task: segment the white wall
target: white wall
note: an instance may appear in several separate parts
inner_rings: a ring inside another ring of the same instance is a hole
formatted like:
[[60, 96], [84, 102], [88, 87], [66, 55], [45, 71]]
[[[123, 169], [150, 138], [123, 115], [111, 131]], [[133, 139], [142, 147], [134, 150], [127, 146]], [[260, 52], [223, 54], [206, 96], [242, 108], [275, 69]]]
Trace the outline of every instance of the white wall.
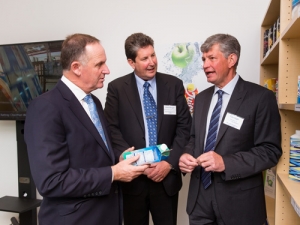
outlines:
[[[260, 24], [269, 4], [269, 0], [254, 0], [250, 1], [234, 0], [218, 1], [196, 0], [160, 0], [144, 1], [140, 0], [122, 1], [112, 0], [108, 1], [100, 0], [96, 1], [90, 0], [50, 0], [29, 0], [15, 1], [0, 0], [0, 15], [1, 27], [0, 44], [54, 40], [60, 40], [73, 33], [87, 33], [100, 39], [106, 51], [111, 74], [106, 78], [106, 83], [122, 75], [131, 72], [131, 68], [127, 64], [123, 47], [126, 37], [135, 32], [142, 32], [150, 36], [154, 39], [156, 46], [161, 46], [167, 43], [198, 41], [203, 41], [209, 36], [216, 33], [228, 33], [237, 37], [242, 47], [241, 57], [238, 71], [244, 79], [257, 83], [259, 79]], [[18, 196], [17, 184], [17, 167], [15, 121], [0, 121], [0, 197], [7, 195]], [[184, 186], [180, 194], [178, 224], [183, 225], [188, 224], [185, 209], [188, 184], [188, 176], [184, 180]], [[12, 213], [0, 212], [0, 224], [9, 224]], [[105, 103], [106, 87], [95, 92], [102, 102]]]

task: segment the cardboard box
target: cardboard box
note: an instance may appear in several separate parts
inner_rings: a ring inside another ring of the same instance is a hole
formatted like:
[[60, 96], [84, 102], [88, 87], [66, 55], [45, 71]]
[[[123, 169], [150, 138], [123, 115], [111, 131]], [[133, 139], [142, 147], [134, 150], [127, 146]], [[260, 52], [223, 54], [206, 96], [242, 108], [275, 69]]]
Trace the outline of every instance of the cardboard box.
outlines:
[[170, 153], [171, 149], [170, 150], [166, 144], [160, 144], [162, 145], [150, 146], [145, 148], [123, 153], [123, 158], [126, 159], [130, 158], [136, 155], [140, 155], [140, 157], [137, 161], [132, 164], [134, 165], [138, 165], [149, 164], [162, 161], [163, 160], [167, 159]]
[[264, 183], [265, 195], [266, 195], [272, 198], [275, 198], [275, 193], [276, 177], [276, 167], [272, 167], [274, 168], [268, 169], [265, 172], [265, 185]]

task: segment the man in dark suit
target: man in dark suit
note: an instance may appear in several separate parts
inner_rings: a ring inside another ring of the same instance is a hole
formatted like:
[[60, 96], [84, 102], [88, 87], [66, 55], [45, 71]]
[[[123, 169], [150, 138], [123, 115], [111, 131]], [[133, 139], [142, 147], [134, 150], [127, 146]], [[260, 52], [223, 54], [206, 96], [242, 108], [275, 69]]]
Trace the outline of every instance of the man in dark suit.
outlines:
[[208, 82], [215, 85], [198, 94], [195, 100], [194, 113], [190, 140], [185, 149], [185, 153], [181, 156], [179, 165], [182, 172], [187, 173], [192, 172], [188, 196], [187, 211], [191, 225], [210, 224], [243, 225], [264, 224], [266, 217], [264, 190], [262, 171], [272, 167], [276, 165], [282, 153], [281, 142], [280, 118], [274, 93], [263, 87], [243, 80], [236, 71], [240, 54], [240, 45], [235, 37], [225, 34], [217, 34], [208, 38], [201, 47], [203, 64], [203, 68]]
[[[115, 165], [117, 160], [110, 141], [110, 137], [100, 101], [94, 96], [90, 94], [93, 90], [103, 87], [105, 75], [110, 73], [106, 63], [105, 51], [97, 38], [83, 34], [75, 34], [68, 37], [63, 43], [61, 53], [61, 60], [63, 71], [63, 77], [52, 90], [42, 95], [31, 102], [27, 113], [25, 125], [25, 140], [27, 145], [30, 165], [33, 178], [39, 192], [44, 197], [39, 212], [39, 219], [40, 225], [84, 225], [88, 224], [115, 225], [122, 224], [121, 208], [122, 204], [118, 181], [130, 181], [144, 172], [148, 166], [134, 166], [130, 164], [139, 158], [124, 160]], [[85, 102], [87, 97], [91, 101]]]
[[[182, 180], [180, 171], [178, 166], [179, 158], [182, 153], [183, 148], [188, 141], [191, 123], [191, 118], [187, 104], [184, 95], [184, 88], [181, 80], [173, 76], [157, 72], [157, 59], [155, 54], [153, 41], [150, 37], [140, 33], [135, 33], [128, 37], [125, 42], [125, 51], [129, 65], [134, 69], [134, 72], [119, 78], [109, 83], [107, 97], [104, 112], [110, 126], [112, 137], [113, 146], [117, 149], [119, 154], [129, 147], [133, 146], [138, 149], [153, 145], [161, 144], [165, 144], [172, 150], [168, 159], [154, 164], [145, 170], [145, 175], [139, 177], [128, 183], [123, 183], [122, 187], [124, 199], [124, 225], [145, 225], [149, 224], [149, 210], [155, 225], [176, 225], [177, 215], [178, 193], [182, 185]], [[145, 103], [146, 83], [150, 84], [149, 90], [155, 102], [152, 106], [155, 108], [153, 114], [149, 116], [145, 116], [145, 111], [149, 104]], [[151, 129], [150, 122], [154, 122], [154, 131]], [[151, 135], [155, 135], [154, 139]]]

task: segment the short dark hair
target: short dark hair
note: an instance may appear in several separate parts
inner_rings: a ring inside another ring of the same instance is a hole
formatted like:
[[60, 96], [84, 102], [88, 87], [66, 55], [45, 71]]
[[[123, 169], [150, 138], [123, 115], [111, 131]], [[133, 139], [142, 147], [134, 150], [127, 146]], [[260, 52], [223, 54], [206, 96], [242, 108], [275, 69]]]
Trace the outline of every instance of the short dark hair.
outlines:
[[125, 52], [127, 59], [130, 59], [134, 61], [135, 63], [135, 59], [137, 55], [137, 51], [141, 48], [146, 47], [150, 45], [154, 47], [154, 42], [152, 38], [142, 33], [135, 33], [131, 35], [125, 40]]
[[229, 55], [233, 53], [237, 55], [237, 61], [235, 65], [236, 68], [237, 66], [239, 61], [241, 48], [239, 43], [238, 40], [234, 37], [228, 34], [216, 34], [207, 38], [205, 42], [201, 45], [201, 49], [200, 47], [202, 53], [208, 52], [212, 47], [213, 45], [218, 44], [219, 44], [219, 48], [221, 52], [222, 52], [225, 58], [228, 58]]
[[78, 33], [67, 36], [62, 45], [61, 56], [61, 63], [63, 70], [69, 70], [71, 65], [73, 61], [78, 60], [85, 54], [85, 49], [86, 45], [94, 43], [100, 43], [100, 41], [96, 38], [92, 36], [85, 34], [81, 34]]

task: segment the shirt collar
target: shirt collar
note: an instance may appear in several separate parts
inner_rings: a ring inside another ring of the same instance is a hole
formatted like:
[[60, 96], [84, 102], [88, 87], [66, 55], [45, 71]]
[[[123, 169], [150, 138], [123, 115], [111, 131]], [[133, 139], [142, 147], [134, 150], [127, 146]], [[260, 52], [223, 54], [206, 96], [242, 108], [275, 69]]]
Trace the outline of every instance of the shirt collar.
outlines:
[[81, 89], [73, 83], [67, 78], [63, 75], [61, 79], [72, 92], [79, 101], [83, 100], [83, 99], [87, 94]]
[[[138, 86], [143, 87], [143, 86], [146, 81], [142, 79], [134, 73], [136, 81]], [[150, 85], [150, 87], [155, 88], [156, 86], [156, 77], [151, 78], [153, 79], [147, 81]]]
[[[227, 94], [231, 95], [236, 85], [239, 78], [239, 74], [237, 72], [236, 74], [232, 80], [222, 88], [222, 91]], [[214, 94], [219, 90], [220, 90], [220, 87], [219, 89], [216, 85], [215, 87]]]

